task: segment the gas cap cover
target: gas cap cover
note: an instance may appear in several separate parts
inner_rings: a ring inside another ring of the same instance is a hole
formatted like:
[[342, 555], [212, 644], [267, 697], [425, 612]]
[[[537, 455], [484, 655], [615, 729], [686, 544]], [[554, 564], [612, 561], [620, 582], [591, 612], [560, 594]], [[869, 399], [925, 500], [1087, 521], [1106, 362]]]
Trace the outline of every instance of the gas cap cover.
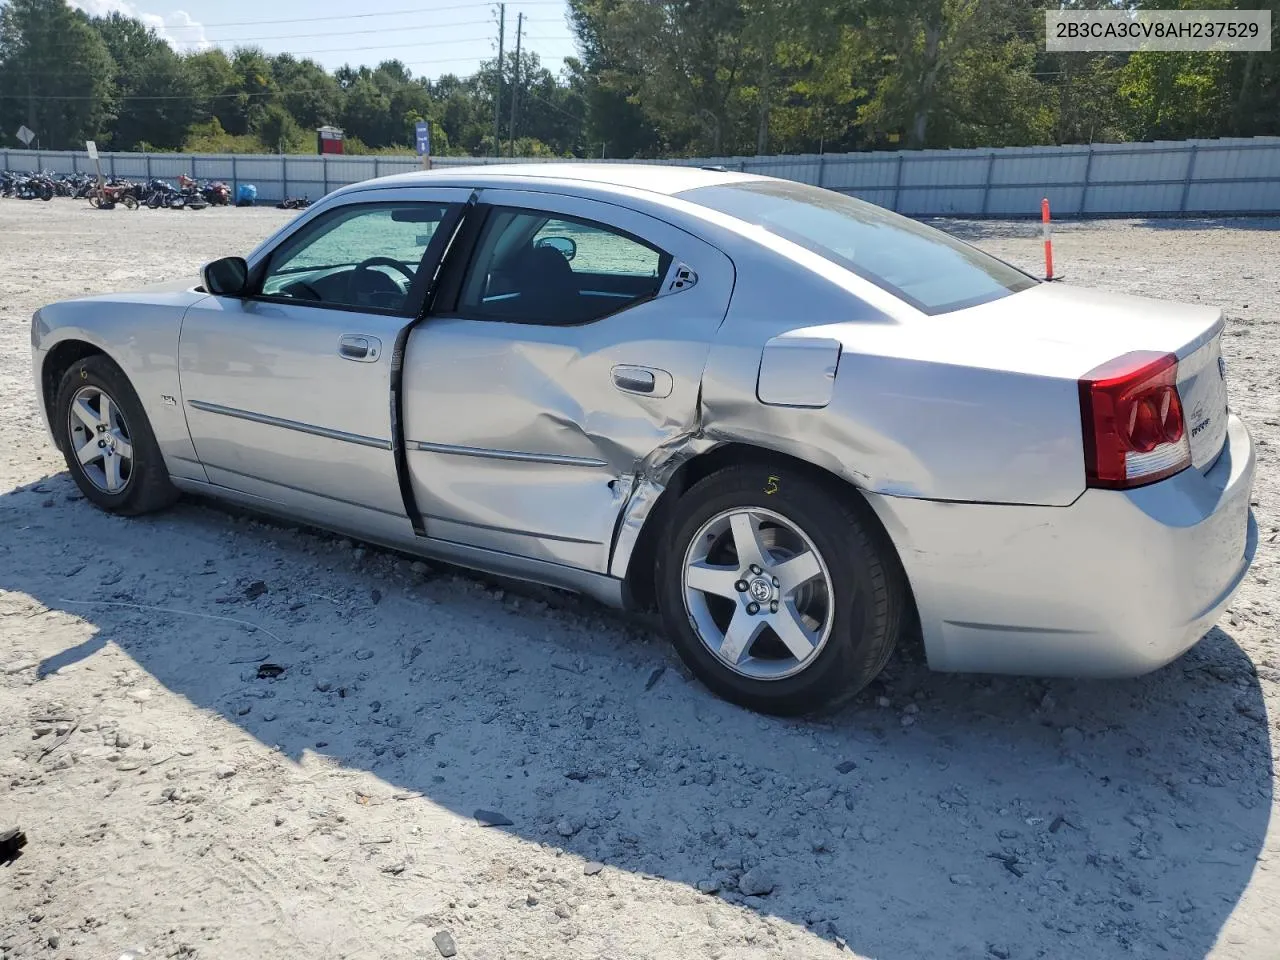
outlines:
[[766, 405], [814, 408], [825, 407], [830, 401], [841, 353], [841, 343], [835, 339], [781, 336], [770, 339], [764, 347], [758, 375], [757, 394], [759, 400]]

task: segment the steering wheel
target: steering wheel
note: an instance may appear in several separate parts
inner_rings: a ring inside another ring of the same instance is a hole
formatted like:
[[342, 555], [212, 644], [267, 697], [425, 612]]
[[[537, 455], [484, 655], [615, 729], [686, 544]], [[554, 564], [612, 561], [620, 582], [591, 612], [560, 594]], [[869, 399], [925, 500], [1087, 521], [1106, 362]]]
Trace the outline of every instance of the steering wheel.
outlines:
[[296, 293], [288, 292], [292, 289], [307, 293], [306, 299], [318, 301], [324, 300], [322, 294], [309, 284], [301, 280], [295, 280], [283, 287], [280, 292], [296, 299], [303, 299], [297, 297]]
[[384, 256], [372, 256], [360, 262], [355, 268], [355, 272], [366, 271], [374, 267], [386, 267], [398, 271], [411, 283], [415, 277], [415, 273], [402, 263], [392, 258]]

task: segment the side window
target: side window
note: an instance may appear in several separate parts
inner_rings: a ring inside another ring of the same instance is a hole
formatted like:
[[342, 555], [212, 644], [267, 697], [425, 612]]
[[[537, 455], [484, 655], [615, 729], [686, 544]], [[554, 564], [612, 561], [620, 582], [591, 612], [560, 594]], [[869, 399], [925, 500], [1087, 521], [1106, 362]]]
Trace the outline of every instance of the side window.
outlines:
[[543, 212], [497, 207], [491, 211], [477, 246], [471, 269], [463, 285], [459, 306], [462, 315], [484, 319], [567, 325], [594, 321], [655, 296], [671, 262], [671, 256], [639, 239], [602, 224], [555, 216]]
[[311, 223], [284, 241], [271, 255], [260, 293], [265, 296], [284, 298], [321, 305], [358, 308], [397, 313], [406, 311], [413, 282], [426, 250], [449, 209], [447, 205], [421, 202], [362, 204], [339, 209]]

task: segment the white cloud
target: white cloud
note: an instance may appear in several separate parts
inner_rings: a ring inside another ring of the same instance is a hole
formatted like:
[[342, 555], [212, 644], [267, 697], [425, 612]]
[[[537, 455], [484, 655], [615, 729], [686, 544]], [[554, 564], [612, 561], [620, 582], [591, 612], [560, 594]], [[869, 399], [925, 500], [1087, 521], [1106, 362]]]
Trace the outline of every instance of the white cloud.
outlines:
[[69, 0], [70, 5], [92, 16], [105, 16], [116, 13], [139, 20], [152, 29], [163, 39], [180, 52], [197, 52], [209, 49], [214, 45], [206, 37], [203, 25], [193, 19], [187, 12], [179, 10], [167, 14], [145, 13], [127, 0]]

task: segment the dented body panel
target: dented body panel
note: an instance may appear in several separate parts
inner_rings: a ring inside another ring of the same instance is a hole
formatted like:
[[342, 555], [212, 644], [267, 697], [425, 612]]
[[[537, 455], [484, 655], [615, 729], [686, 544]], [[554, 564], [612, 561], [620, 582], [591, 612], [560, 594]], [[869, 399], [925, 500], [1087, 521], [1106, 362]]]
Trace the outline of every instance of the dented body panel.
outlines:
[[412, 332], [405, 358], [405, 428], [408, 464], [419, 508], [431, 536], [607, 573], [615, 527], [638, 479], [652, 474], [654, 454], [698, 434], [700, 427], [699, 389], [709, 347], [732, 298], [735, 276], [732, 262], [716, 248], [665, 221], [595, 199], [486, 189], [483, 202], [608, 223], [666, 250], [676, 263], [696, 263], [697, 283], [590, 323], [566, 327], [514, 322], [478, 322], [450, 315], [432, 316]]

